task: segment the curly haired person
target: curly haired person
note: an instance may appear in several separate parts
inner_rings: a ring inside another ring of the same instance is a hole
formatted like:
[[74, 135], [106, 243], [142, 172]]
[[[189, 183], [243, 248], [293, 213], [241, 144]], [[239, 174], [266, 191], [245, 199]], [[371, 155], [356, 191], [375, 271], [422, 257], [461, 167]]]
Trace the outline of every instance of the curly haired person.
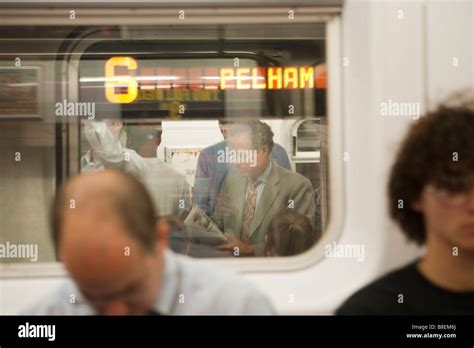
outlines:
[[388, 185], [389, 207], [390, 215], [398, 224], [408, 239], [426, 247], [426, 252], [420, 259], [388, 274], [359, 290], [340, 306], [336, 314], [343, 315], [474, 315], [474, 114], [473, 101], [470, 97], [457, 105], [442, 105], [413, 124], [402, 144], [391, 171]]

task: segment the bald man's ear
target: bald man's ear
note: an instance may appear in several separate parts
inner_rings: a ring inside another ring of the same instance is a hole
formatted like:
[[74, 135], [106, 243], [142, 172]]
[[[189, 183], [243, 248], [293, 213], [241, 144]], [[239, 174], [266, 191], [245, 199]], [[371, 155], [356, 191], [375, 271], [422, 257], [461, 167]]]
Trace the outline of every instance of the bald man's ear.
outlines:
[[157, 243], [162, 246], [168, 247], [169, 241], [169, 229], [170, 229], [169, 225], [166, 221], [165, 219], [159, 219], [156, 224], [155, 226], [156, 238]]

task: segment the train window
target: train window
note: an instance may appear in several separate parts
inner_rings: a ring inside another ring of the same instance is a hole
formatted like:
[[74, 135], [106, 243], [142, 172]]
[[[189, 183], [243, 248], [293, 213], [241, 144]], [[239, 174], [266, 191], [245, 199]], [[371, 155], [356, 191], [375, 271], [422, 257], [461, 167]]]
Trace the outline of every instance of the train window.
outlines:
[[[187, 26], [169, 25], [165, 26], [35, 27], [16, 28], [17, 45], [8, 40], [8, 29], [0, 28], [3, 56], [0, 69], [0, 101], [7, 118], [2, 121], [2, 141], [10, 153], [21, 153], [21, 163], [3, 160], [7, 178], [0, 183], [1, 194], [11, 198], [22, 189], [31, 200], [11, 204], [2, 199], [0, 229], [4, 231], [1, 242], [19, 245], [27, 239], [40, 246], [39, 261], [55, 260], [54, 248], [48, 241], [47, 209], [57, 187], [71, 175], [113, 168], [122, 170], [140, 180], [148, 190], [155, 204], [156, 216], [167, 220], [170, 225], [171, 248], [178, 252], [200, 258], [252, 258], [296, 255], [310, 250], [323, 237], [329, 216], [327, 151], [326, 68], [326, 22], [277, 25], [269, 24]], [[25, 120], [14, 117], [27, 112], [33, 114]], [[13, 69], [17, 55], [22, 63]], [[26, 209], [33, 214], [20, 218]]]
[[295, 147], [294, 145], [295, 156], [297, 154], [300, 156], [306, 154], [319, 157], [321, 132], [319, 120], [303, 120], [296, 128], [296, 134], [294, 138]]

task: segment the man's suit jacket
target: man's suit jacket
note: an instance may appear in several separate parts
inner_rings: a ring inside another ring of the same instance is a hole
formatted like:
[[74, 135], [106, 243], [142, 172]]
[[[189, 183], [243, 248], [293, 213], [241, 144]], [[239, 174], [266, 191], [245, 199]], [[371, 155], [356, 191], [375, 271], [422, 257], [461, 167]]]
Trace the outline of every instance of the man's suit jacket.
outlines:
[[[228, 163], [219, 163], [217, 160], [219, 151], [224, 151], [229, 145], [228, 140], [224, 140], [202, 150], [199, 156], [196, 171], [192, 198], [192, 202], [198, 205], [210, 216], [213, 214], [219, 193], [223, 182], [231, 165]], [[271, 158], [284, 168], [291, 170], [291, 165], [286, 150], [280, 145], [275, 143], [272, 151]]]
[[[272, 161], [272, 167], [257, 206], [254, 217], [250, 225], [250, 232], [249, 243], [255, 246], [255, 256], [264, 256], [264, 238], [270, 223], [274, 217], [287, 208], [293, 208], [297, 212], [308, 217], [314, 228], [316, 206], [315, 208], [314, 190], [311, 183], [306, 177], [283, 168]], [[246, 202], [245, 197], [247, 189], [247, 177], [242, 177], [233, 167], [223, 182], [216, 208], [212, 218], [223, 231], [232, 235], [238, 239], [241, 239], [244, 206]]]

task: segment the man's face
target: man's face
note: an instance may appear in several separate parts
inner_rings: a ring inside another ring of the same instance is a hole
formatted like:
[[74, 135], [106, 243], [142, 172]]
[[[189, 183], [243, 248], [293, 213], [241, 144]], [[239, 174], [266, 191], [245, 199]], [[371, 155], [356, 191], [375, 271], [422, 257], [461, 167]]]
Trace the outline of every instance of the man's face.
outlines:
[[140, 246], [126, 231], [121, 220], [99, 199], [89, 205], [80, 207], [81, 212], [68, 212], [65, 216], [62, 231], [62, 238], [60, 246], [60, 252], [65, 265], [84, 297], [98, 313], [108, 315], [124, 315], [143, 314], [152, 307], [158, 295], [165, 254], [157, 241], [155, 253], [144, 251]]
[[460, 192], [452, 192], [427, 185], [420, 198], [419, 202], [415, 204], [414, 208], [424, 215], [425, 227], [428, 234], [432, 233], [434, 235], [427, 238], [434, 237], [447, 243], [451, 246], [472, 254], [474, 251], [474, 187]]
[[248, 159], [243, 161], [238, 161], [234, 164], [241, 176], [256, 178], [263, 172], [268, 165], [270, 156], [267, 145], [264, 145], [262, 149], [258, 150], [252, 147], [252, 143], [249, 136], [245, 133], [233, 135], [230, 140], [230, 149], [236, 151], [236, 153], [240, 159]]
[[79, 288], [86, 299], [90, 304], [98, 313], [106, 315], [137, 315], [144, 314], [152, 307], [156, 300], [160, 279], [154, 277], [153, 268], [155, 264], [150, 256], [146, 256], [142, 255], [143, 259], [130, 267], [130, 269], [122, 273], [123, 278], [118, 278], [112, 279], [105, 284], [100, 281], [77, 278], [75, 280]]

